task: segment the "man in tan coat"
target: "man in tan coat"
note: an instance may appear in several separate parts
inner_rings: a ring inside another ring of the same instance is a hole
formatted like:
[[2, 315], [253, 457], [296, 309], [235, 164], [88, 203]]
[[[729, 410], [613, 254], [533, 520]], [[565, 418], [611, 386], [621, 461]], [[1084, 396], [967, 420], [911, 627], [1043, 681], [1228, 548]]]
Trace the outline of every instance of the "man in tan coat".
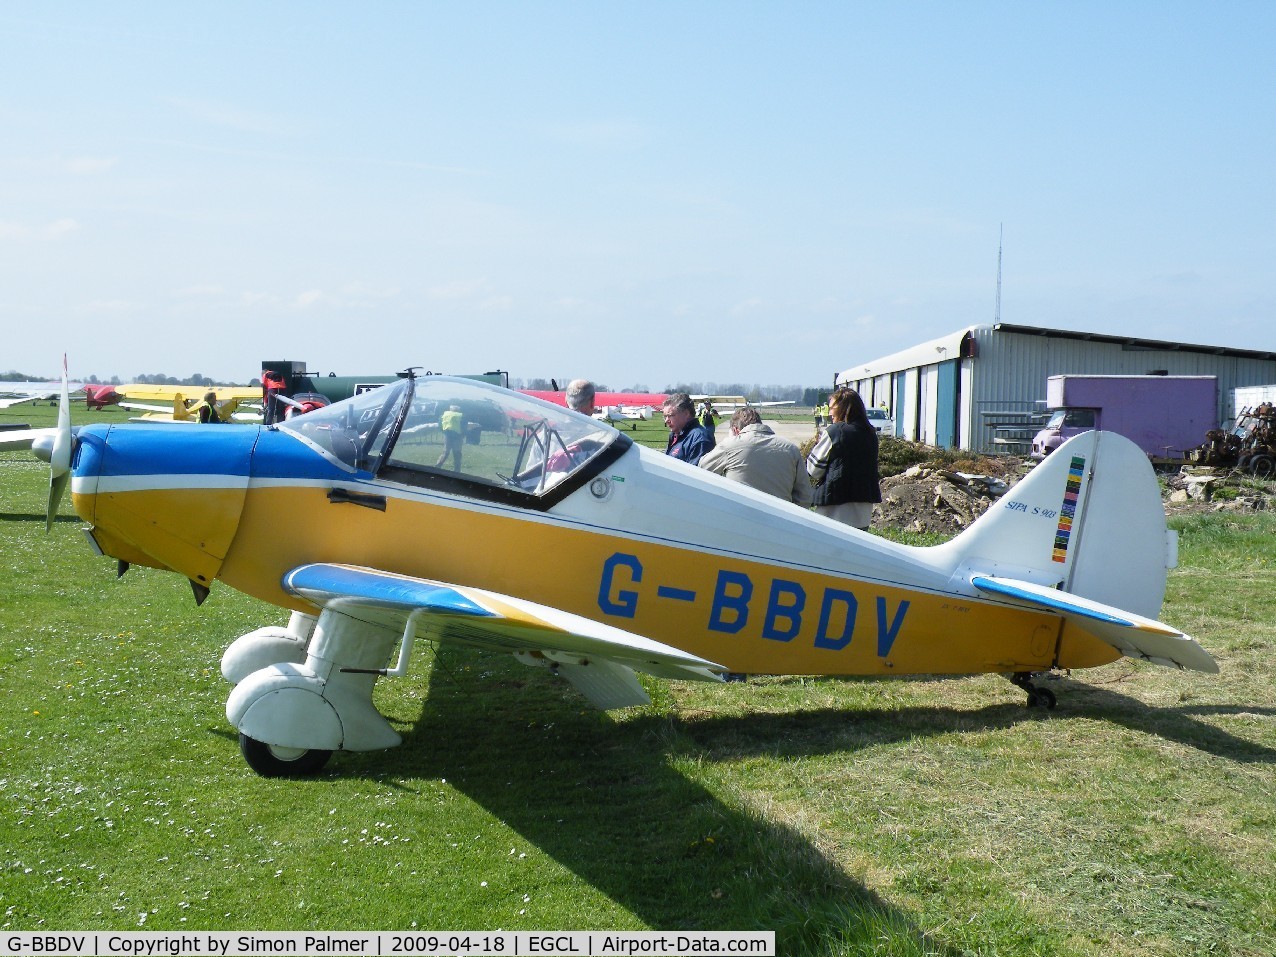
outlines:
[[730, 422], [731, 440], [722, 443], [701, 458], [700, 467], [780, 498], [802, 506], [810, 505], [812, 492], [804, 460], [797, 445], [775, 434], [770, 427], [762, 423], [758, 412], [749, 406], [735, 411]]

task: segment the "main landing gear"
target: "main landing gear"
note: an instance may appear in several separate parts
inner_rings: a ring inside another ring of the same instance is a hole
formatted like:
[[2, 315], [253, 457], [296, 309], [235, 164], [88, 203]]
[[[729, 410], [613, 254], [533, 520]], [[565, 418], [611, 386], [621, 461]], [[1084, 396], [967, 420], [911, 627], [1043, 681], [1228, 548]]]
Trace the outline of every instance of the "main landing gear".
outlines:
[[1042, 708], [1048, 710], [1052, 710], [1056, 707], [1057, 701], [1055, 694], [1047, 688], [1037, 686], [1032, 681], [1035, 673], [1027, 672], [1017, 672], [1008, 676], [1009, 680], [1027, 693], [1027, 708]]
[[315, 775], [322, 769], [332, 755], [332, 750], [291, 748], [278, 746], [259, 741], [241, 732], [239, 736], [241, 752], [249, 766], [262, 777], [302, 777]]

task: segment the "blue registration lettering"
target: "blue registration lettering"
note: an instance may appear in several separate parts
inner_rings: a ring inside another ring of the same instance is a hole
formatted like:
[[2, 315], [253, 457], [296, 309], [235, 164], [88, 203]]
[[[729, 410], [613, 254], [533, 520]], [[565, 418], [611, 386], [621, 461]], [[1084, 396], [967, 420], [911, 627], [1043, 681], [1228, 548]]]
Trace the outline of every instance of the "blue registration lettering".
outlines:
[[748, 614], [748, 603], [752, 594], [753, 587], [750, 579], [743, 573], [720, 570], [716, 583], [708, 627], [712, 630], [733, 634], [737, 633], [747, 624]]
[[638, 592], [631, 590], [618, 590], [613, 593], [613, 586], [617, 568], [625, 568], [629, 570], [629, 580], [636, 584], [642, 580], [642, 565], [636, 556], [623, 553], [615, 553], [606, 560], [603, 567], [598, 598], [599, 607], [608, 614], [629, 618], [635, 617], [638, 598]]
[[[779, 641], [789, 641], [797, 635], [801, 627], [801, 615], [805, 602], [805, 593], [801, 586], [794, 582], [777, 579], [772, 581], [762, 635], [766, 638]], [[781, 628], [779, 622], [787, 622], [787, 626]]]
[[[825, 589], [822, 602], [818, 627], [814, 642], [815, 647], [829, 650], [838, 651], [846, 647], [851, 640], [855, 625], [857, 613], [857, 600], [851, 591], [833, 588]], [[830, 633], [830, 627], [836, 613], [840, 617], [842, 626], [839, 635], [835, 636]]]
[[885, 597], [877, 597], [878, 638], [878, 657], [886, 657], [890, 651], [901, 627], [910, 603], [908, 600], [901, 601], [891, 622], [887, 625], [887, 604]]

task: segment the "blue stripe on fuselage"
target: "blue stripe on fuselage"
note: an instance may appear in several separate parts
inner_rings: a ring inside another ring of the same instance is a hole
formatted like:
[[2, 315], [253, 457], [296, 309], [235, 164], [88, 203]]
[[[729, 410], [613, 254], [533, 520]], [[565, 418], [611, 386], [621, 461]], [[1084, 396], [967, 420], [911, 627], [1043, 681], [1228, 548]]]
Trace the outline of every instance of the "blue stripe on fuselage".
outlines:
[[253, 425], [130, 424], [109, 426], [93, 425], [83, 428], [78, 439], [86, 448], [99, 450], [92, 458], [102, 477], [157, 475], [196, 475], [341, 481], [355, 478], [359, 473], [344, 469], [292, 435]]
[[287, 431], [265, 428], [259, 428], [260, 433], [253, 456], [252, 476], [256, 479], [302, 479], [335, 481], [366, 480], [371, 478], [369, 473], [346, 468], [327, 458], [312, 446]]
[[104, 430], [96, 426], [89, 426], [93, 439], [104, 438], [105, 448], [100, 465], [102, 477], [148, 475], [228, 475], [247, 476], [250, 457], [259, 430], [257, 426], [164, 424], [152, 425], [137, 423], [111, 426]]

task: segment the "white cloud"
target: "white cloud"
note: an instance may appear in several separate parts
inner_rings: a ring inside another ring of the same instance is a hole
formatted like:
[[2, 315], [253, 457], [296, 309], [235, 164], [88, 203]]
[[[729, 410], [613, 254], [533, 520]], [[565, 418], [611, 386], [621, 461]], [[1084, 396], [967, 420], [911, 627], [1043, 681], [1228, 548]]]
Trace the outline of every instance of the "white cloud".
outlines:
[[34, 227], [23, 223], [10, 221], [0, 221], [0, 240], [19, 240], [36, 239], [46, 241], [56, 241], [77, 232], [82, 228], [79, 222], [73, 218], [65, 217]]
[[135, 304], [126, 300], [115, 299], [111, 300], [96, 300], [86, 303], [80, 311], [90, 315], [103, 313], [115, 315], [135, 309]]
[[161, 100], [198, 121], [214, 126], [237, 130], [241, 132], [261, 134], [277, 134], [289, 132], [288, 125], [271, 115], [242, 108], [223, 102], [174, 97], [166, 97]]
[[215, 284], [197, 284], [176, 290], [175, 295], [182, 298], [197, 298], [214, 297], [224, 295], [225, 291], [222, 286]]
[[89, 157], [76, 157], [59, 161], [65, 171], [78, 175], [86, 175], [104, 172], [113, 168], [119, 162], [117, 157]]
[[278, 297], [272, 294], [250, 291], [245, 291], [240, 294], [240, 299], [243, 304], [247, 306], [268, 305], [277, 305], [279, 301]]
[[577, 147], [617, 152], [632, 151], [645, 146], [651, 137], [649, 129], [636, 121], [625, 119], [609, 120], [552, 125], [545, 128], [546, 135]]
[[395, 298], [401, 294], [402, 290], [400, 286], [373, 286], [360, 281], [355, 281], [343, 284], [340, 290], [343, 296], [347, 296], [356, 299], [378, 299], [382, 300]]
[[482, 280], [458, 280], [452, 282], [431, 287], [426, 291], [429, 298], [439, 300], [457, 300], [473, 298], [480, 292], [484, 285]]
[[76, 220], [69, 218], [61, 218], [43, 226], [40, 231], [43, 238], [51, 240], [57, 240], [79, 231], [82, 227]]

